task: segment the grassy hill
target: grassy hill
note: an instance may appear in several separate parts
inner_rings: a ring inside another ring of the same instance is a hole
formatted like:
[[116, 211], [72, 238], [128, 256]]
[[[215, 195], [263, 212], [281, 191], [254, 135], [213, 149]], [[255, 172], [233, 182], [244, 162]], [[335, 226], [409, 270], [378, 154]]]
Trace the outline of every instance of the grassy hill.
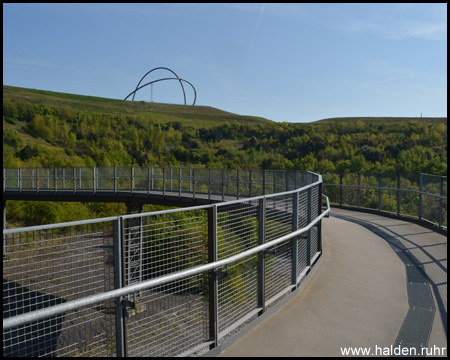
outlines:
[[447, 134], [447, 118], [363, 117], [331, 118], [308, 123], [280, 123], [257, 117], [239, 115], [211, 107], [127, 101], [15, 87], [3, 85], [3, 161], [5, 167], [34, 166], [66, 166], [159, 165], [240, 168], [297, 169], [318, 171], [361, 172], [425, 172], [437, 174], [446, 174]]
[[263, 124], [270, 123], [271, 121], [260, 117], [246, 116], [239, 115], [208, 106], [196, 106], [146, 102], [142, 101], [127, 101], [97, 97], [71, 94], [41, 90], [23, 88], [3, 85], [3, 98], [16, 99], [38, 105], [61, 107], [65, 107], [75, 111], [80, 111], [99, 114], [119, 115], [136, 115], [145, 117], [156, 123], [179, 122], [186, 126], [191, 126], [195, 128], [208, 128], [234, 122], [251, 123], [259, 123]]

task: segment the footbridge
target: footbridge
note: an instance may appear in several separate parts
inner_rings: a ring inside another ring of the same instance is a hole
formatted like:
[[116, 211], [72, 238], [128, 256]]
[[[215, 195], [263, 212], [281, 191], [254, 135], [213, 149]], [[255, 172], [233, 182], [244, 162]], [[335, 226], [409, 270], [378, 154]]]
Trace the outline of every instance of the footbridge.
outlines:
[[[7, 356], [150, 356], [346, 356], [341, 349], [353, 347], [377, 349], [396, 349], [445, 348], [447, 335], [446, 238], [447, 221], [446, 178], [422, 174], [407, 177], [358, 174], [317, 174], [310, 172], [165, 168], [155, 167], [93, 167], [85, 168], [3, 169], [4, 225], [6, 217], [6, 202], [12, 200], [115, 202], [126, 202], [128, 214], [122, 216], [3, 230], [3, 354]], [[176, 206], [181, 208], [147, 213], [141, 211], [145, 203]]]

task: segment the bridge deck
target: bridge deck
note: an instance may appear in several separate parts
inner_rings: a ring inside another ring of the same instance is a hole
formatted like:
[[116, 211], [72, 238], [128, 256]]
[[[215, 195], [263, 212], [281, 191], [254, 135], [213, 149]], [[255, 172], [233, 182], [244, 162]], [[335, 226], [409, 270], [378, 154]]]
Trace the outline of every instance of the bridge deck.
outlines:
[[369, 214], [343, 210], [333, 208], [331, 217], [323, 221], [323, 233], [324, 253], [320, 264], [298, 295], [223, 352], [220, 356], [238, 357], [245, 356], [342, 356], [341, 347], [366, 347], [375, 355], [376, 346], [382, 349], [401, 346], [418, 348], [429, 339], [427, 348], [447, 348], [447, 238], [413, 223]]

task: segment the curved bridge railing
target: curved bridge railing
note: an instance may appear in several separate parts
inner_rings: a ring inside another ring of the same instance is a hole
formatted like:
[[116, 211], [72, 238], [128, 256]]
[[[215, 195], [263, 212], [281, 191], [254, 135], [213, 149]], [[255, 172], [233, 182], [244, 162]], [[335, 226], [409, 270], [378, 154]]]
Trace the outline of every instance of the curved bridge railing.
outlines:
[[[231, 182], [225, 171], [209, 171], [184, 178], [182, 170], [168, 178], [162, 170], [162, 179], [153, 178], [153, 187], [159, 180], [162, 191], [183, 193], [191, 177], [193, 189], [209, 201], [216, 195], [219, 201], [227, 200], [227, 185], [236, 190], [235, 196], [244, 198], [187, 208], [65, 223], [4, 230], [3, 291], [3, 355], [108, 356], [163, 356], [188, 355], [202, 351], [217, 349], [255, 324], [295, 293], [322, 254], [321, 219], [329, 213], [329, 206], [322, 212], [322, 176], [312, 173], [271, 172], [252, 172], [238, 173], [239, 185]], [[45, 191], [59, 192], [64, 182], [68, 182], [71, 191], [78, 191], [78, 178], [55, 176], [52, 184], [52, 174], [59, 175], [60, 169], [49, 170], [43, 180], [40, 169], [34, 184], [21, 169], [16, 191], [43, 191], [42, 183], [49, 181]], [[129, 178], [133, 192], [151, 195], [154, 189], [148, 187], [149, 177], [144, 177], [145, 189], [140, 189], [135, 167]], [[92, 184], [91, 191], [104, 191], [97, 170], [93, 170], [94, 177], [84, 179]], [[117, 167], [109, 184], [119, 190], [122, 185]], [[4, 192], [12, 188], [10, 170], [4, 169]], [[270, 187], [276, 193], [268, 194]], [[215, 178], [221, 179], [218, 186]]]
[[324, 190], [332, 205], [342, 207], [351, 208], [362, 211], [370, 211], [385, 215], [389, 215], [416, 221], [435, 230], [447, 233], [447, 177], [427, 174], [379, 174], [357, 173], [323, 173]]
[[123, 202], [125, 197], [143, 203], [155, 203], [161, 199], [164, 203], [171, 201], [178, 201], [181, 206], [230, 200], [282, 192], [296, 189], [314, 181], [314, 174], [306, 172], [271, 170], [249, 170], [159, 167], [116, 166], [112, 167], [38, 168], [3, 168], [3, 190], [4, 200], [20, 200], [89, 201], [114, 201]]

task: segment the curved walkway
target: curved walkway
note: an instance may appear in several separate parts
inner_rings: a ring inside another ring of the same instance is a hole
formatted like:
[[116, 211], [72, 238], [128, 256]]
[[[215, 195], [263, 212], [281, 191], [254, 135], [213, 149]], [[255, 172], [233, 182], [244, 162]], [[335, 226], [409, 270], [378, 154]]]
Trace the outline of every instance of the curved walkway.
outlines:
[[[441, 349], [447, 347], [447, 237], [412, 223], [371, 214], [332, 208], [331, 217], [323, 220], [323, 259], [297, 296], [223, 352], [220, 356], [256, 356], [260, 357], [285, 356], [342, 356], [341, 347], [367, 348], [370, 355], [393, 355], [382, 351], [400, 346], [419, 349], [421, 344], [427, 345], [428, 349], [437, 348]], [[443, 355], [436, 351], [434, 355]]]

